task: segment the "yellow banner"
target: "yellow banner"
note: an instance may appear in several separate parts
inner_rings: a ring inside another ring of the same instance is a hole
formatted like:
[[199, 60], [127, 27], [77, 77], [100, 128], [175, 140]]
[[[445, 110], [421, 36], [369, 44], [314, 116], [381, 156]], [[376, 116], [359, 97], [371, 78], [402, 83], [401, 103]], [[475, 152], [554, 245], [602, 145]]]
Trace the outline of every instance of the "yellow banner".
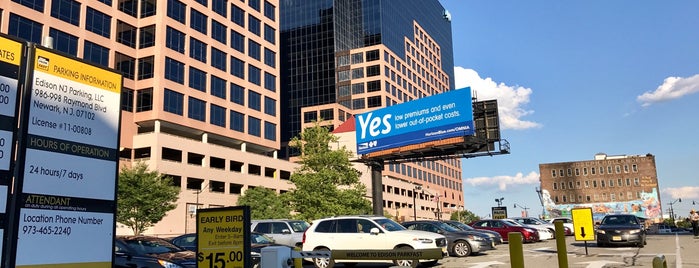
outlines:
[[0, 36], [0, 61], [1, 61], [20, 66], [21, 59], [22, 43], [17, 42]]
[[592, 208], [575, 208], [571, 210], [571, 211], [574, 228], [574, 235], [576, 241], [595, 241], [595, 234], [593, 218]]
[[198, 235], [197, 240], [197, 252], [198, 260], [197, 267], [212, 267], [241, 268], [245, 267], [245, 250], [244, 213], [243, 209], [212, 210], [211, 211], [197, 210], [197, 231]]
[[122, 92], [121, 89], [122, 78], [120, 74], [100, 68], [66, 57], [38, 48], [37, 47], [34, 60], [34, 69], [40, 71], [66, 79], [98, 88], [118, 93]]

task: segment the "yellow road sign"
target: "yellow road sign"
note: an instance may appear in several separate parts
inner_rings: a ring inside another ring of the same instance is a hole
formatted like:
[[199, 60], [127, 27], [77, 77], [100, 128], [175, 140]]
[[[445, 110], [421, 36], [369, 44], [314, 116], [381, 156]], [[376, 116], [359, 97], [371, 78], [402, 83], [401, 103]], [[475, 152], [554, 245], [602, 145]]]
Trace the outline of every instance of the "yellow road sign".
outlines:
[[592, 208], [573, 208], [571, 211], [573, 221], [574, 229], [575, 241], [594, 241], [595, 239], [594, 221], [593, 220]]

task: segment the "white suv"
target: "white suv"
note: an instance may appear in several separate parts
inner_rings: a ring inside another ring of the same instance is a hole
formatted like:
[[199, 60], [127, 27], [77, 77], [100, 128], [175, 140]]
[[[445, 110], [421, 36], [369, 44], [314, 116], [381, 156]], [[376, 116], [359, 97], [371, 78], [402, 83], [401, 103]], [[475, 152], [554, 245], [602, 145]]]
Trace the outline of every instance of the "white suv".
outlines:
[[275, 243], [287, 245], [291, 247], [301, 247], [303, 234], [310, 225], [306, 222], [301, 220], [277, 219], [270, 219], [266, 220], [251, 220], [251, 230], [257, 232], [262, 233], [274, 239]]
[[[313, 221], [310, 228], [304, 233], [303, 242], [303, 251], [336, 250], [375, 250], [408, 249], [421, 249], [440, 248], [445, 256], [447, 251], [447, 244], [446, 239], [443, 235], [424, 231], [408, 230], [396, 222], [381, 216], [341, 216], [339, 217], [327, 218]], [[312, 260], [316, 268], [323, 268], [329, 267], [330, 259], [316, 258]], [[393, 260], [394, 264], [400, 266], [408, 266], [412, 265], [412, 260]], [[338, 260], [338, 262], [363, 262], [360, 260]], [[438, 260], [426, 260], [432, 265], [436, 264]], [[381, 262], [375, 260], [367, 262]]]

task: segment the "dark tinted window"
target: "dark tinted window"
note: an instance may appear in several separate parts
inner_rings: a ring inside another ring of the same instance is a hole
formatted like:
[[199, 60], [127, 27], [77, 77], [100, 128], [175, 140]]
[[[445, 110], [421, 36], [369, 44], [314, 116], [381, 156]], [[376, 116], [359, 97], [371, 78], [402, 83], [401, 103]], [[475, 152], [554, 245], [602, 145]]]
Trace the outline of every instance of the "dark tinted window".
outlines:
[[80, 3], [76, 1], [72, 0], [53, 0], [51, 10], [51, 16], [74, 25], [78, 26], [80, 18]]
[[108, 66], [109, 62], [109, 49], [93, 43], [86, 40], [84, 43], [84, 47], [83, 58], [88, 61], [92, 63], [98, 64], [104, 66]]
[[177, 0], [168, 0], [167, 7], [167, 16], [183, 24], [185, 23], [186, 19], [185, 11], [186, 9], [186, 5], [181, 2]]
[[15, 36], [35, 43], [41, 43], [42, 35], [42, 30], [43, 24], [38, 23], [29, 19], [10, 13], [9, 29], [8, 30], [9, 35]]
[[53, 41], [54, 45], [54, 49], [61, 51], [74, 56], [77, 56], [77, 47], [78, 39], [77, 37], [56, 29], [50, 28], [49, 36], [50, 36], [54, 39]]
[[86, 20], [85, 27], [87, 30], [107, 38], [110, 38], [111, 16], [105, 14], [94, 9], [90, 7], [87, 7], [86, 14]]
[[20, 4], [40, 12], [43, 12], [44, 10], [44, 0], [12, 0], [12, 1]]
[[318, 225], [315, 229], [314, 228], [315, 232], [324, 233], [334, 233], [335, 231], [335, 224], [336, 220], [325, 220], [327, 221], [322, 221], [318, 223]]

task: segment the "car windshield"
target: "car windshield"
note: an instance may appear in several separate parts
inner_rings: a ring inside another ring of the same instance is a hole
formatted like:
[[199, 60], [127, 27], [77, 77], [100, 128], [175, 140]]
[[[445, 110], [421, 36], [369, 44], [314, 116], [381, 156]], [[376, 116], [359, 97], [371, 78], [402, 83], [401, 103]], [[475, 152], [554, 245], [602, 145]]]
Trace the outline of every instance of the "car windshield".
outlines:
[[137, 252], [144, 254], [155, 254], [170, 253], [183, 251], [185, 250], [172, 244], [164, 240], [155, 238], [147, 238], [143, 237], [145, 238], [125, 239], [124, 241], [128, 247]]
[[289, 224], [295, 233], [296, 232], [303, 232], [310, 227], [310, 226], [311, 225], [304, 221], [290, 221]]
[[462, 231], [446, 223], [442, 222], [435, 222], [440, 228], [448, 232], [455, 232]]
[[268, 237], [263, 234], [257, 233], [251, 233], [251, 243], [256, 244], [272, 244], [274, 243], [273, 239], [272, 239]]
[[449, 224], [457, 228], [459, 228], [463, 230], [474, 230], [474, 228], [466, 224], [459, 222], [446, 222]]
[[395, 231], [406, 230], [406, 228], [396, 222], [386, 218], [382, 218], [380, 219], [376, 219], [375, 222], [379, 224], [381, 226], [387, 231]]
[[505, 224], [509, 226], [513, 226], [522, 227], [523, 225], [515, 221], [507, 220], [506, 220], [501, 221], [505, 223]]
[[637, 218], [634, 216], [623, 215], [619, 216], [611, 216], [607, 215], [609, 216], [604, 217], [601, 223], [603, 225], [639, 225]]
[[550, 224], [550, 223], [540, 219], [536, 218], [532, 218], [533, 221], [537, 222], [537, 224]]

